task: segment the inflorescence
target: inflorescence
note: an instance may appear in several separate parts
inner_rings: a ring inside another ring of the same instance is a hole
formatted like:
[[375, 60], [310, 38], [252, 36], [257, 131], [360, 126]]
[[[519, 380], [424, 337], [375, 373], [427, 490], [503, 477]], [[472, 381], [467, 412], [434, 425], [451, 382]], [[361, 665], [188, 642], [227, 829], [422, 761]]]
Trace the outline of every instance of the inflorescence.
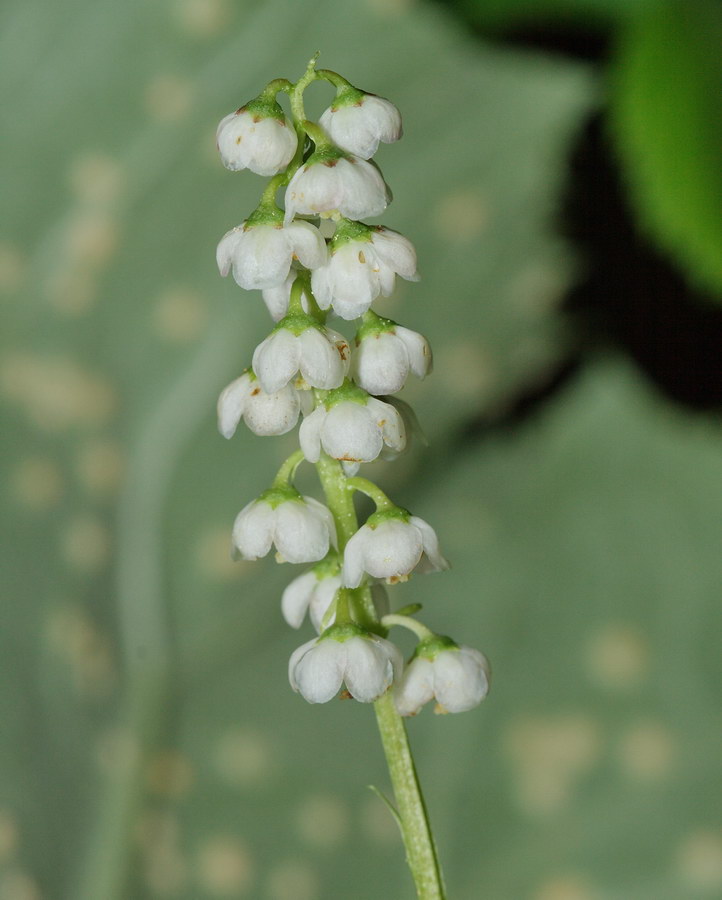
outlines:
[[[395, 504], [372, 482], [356, 475], [361, 464], [401, 454], [416, 420], [409, 406], [393, 396], [402, 389], [410, 373], [422, 379], [432, 368], [431, 348], [423, 336], [373, 311], [373, 302], [392, 293], [397, 275], [409, 281], [418, 280], [415, 249], [408, 239], [394, 230], [360, 221], [384, 213], [391, 195], [378, 166], [370, 161], [380, 142], [393, 143], [403, 135], [400, 113], [390, 101], [359, 90], [335, 72], [315, 68], [315, 57], [298, 83], [276, 78], [254, 99], [219, 122], [216, 140], [224, 165], [233, 172], [245, 169], [271, 178], [256, 209], [221, 239], [217, 252], [218, 268], [246, 290], [259, 290], [276, 325], [254, 352], [251, 366], [222, 391], [217, 405], [220, 432], [229, 439], [242, 419], [255, 435], [281, 435], [294, 429], [300, 417], [299, 449], [282, 465], [270, 487], [241, 510], [232, 529], [234, 555], [248, 561], [264, 557], [275, 544], [277, 561], [315, 565], [290, 583], [282, 594], [282, 614], [292, 628], [299, 628], [307, 614], [318, 635], [291, 654], [289, 683], [311, 703], [329, 702], [345, 684], [346, 692], [361, 702], [374, 702], [391, 687], [398, 713], [409, 717], [435, 697], [438, 711], [459, 712], [475, 707], [487, 694], [491, 670], [483, 654], [430, 630], [415, 617], [419, 605], [391, 613], [386, 585], [408, 580], [412, 573], [448, 569], [433, 529], [427, 522]], [[315, 124], [304, 117], [303, 92], [315, 80], [329, 81], [336, 89], [335, 100]], [[304, 460], [317, 466], [327, 503], [300, 494], [294, 485], [295, 470]], [[409, 663], [386, 635], [396, 625], [413, 631], [419, 641]], [[359, 529], [352, 498], [357, 490], [372, 499], [377, 509]], [[345, 321], [360, 320], [352, 343], [326, 323], [331, 314]], [[291, 115], [286, 114], [277, 99], [287, 93]], [[276, 201], [284, 188], [283, 209]]]

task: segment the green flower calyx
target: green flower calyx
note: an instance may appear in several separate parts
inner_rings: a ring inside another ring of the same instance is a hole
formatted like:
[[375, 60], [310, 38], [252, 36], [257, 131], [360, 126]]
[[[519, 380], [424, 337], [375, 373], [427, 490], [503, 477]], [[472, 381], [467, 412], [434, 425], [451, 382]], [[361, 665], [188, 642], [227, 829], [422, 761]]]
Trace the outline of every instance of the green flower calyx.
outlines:
[[384, 522], [395, 519], [404, 522], [408, 522], [411, 515], [409, 511], [397, 506], [393, 506], [389, 508], [380, 510], [371, 515], [366, 521], [365, 525], [372, 529], [374, 529]]
[[432, 660], [442, 651], [453, 650], [460, 650], [459, 645], [448, 636], [440, 635], [435, 635], [424, 640], [420, 641], [416, 647], [412, 658], [421, 657]]
[[312, 317], [304, 313], [292, 313], [281, 319], [272, 331], [272, 334], [284, 329], [289, 331], [297, 337], [299, 336], [309, 328], [315, 328], [320, 331], [324, 331], [324, 327], [316, 320]]
[[339, 643], [343, 643], [353, 637], [370, 638], [373, 637], [369, 632], [360, 626], [353, 623], [346, 623], [342, 624], [336, 624], [332, 625], [323, 632], [318, 640], [333, 640]]
[[301, 494], [293, 487], [288, 485], [269, 488], [260, 495], [257, 502], [264, 502], [270, 505], [274, 510], [283, 503], [291, 501], [298, 502], [304, 502]]
[[357, 386], [347, 379], [346, 379], [342, 385], [328, 392], [323, 401], [325, 408], [329, 410], [338, 404], [344, 402], [351, 402], [365, 406], [369, 396], [367, 392]]
[[334, 112], [339, 109], [344, 107], [357, 105], [360, 106], [363, 102], [367, 94], [363, 91], [350, 85], [339, 88], [331, 108]]
[[333, 236], [330, 243], [330, 249], [332, 253], [345, 244], [351, 241], [362, 242], [370, 242], [376, 229], [361, 222], [350, 220], [342, 217], [338, 222]]

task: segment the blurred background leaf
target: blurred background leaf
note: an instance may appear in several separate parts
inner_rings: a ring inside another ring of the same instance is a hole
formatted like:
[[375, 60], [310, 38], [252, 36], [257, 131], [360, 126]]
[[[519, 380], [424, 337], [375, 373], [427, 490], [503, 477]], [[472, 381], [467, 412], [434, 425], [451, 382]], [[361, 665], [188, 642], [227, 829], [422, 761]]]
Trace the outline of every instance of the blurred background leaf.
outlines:
[[[0, 648], [0, 897], [4, 900], [207, 900], [226, 897], [296, 900], [410, 896], [394, 822], [367, 784], [388, 788], [369, 710], [348, 702], [312, 709], [289, 691], [286, 658], [309, 634], [291, 634], [280, 618], [279, 596], [296, 569], [272, 563], [230, 564], [229, 529], [237, 510], [264, 487], [296, 437], [267, 442], [244, 431], [227, 443], [215, 433], [214, 400], [271, 327], [260, 299], [217, 277], [214, 244], [256, 204], [261, 181], [223, 171], [212, 144], [216, 122], [276, 76], [296, 77], [313, 51], [361, 87], [391, 97], [404, 112], [406, 137], [378, 157], [397, 198], [383, 222], [408, 234], [418, 247], [423, 281], [402, 287], [379, 310], [430, 336], [438, 363], [432, 379], [407, 387], [432, 446], [368, 470], [396, 499], [436, 525], [454, 570], [398, 588], [399, 604], [421, 600], [430, 625], [489, 652], [497, 672], [494, 693], [484, 708], [467, 716], [436, 718], [428, 710], [410, 725], [454, 898], [549, 899], [715, 897], [722, 884], [722, 825], [719, 814], [719, 522], [719, 426], [666, 406], [630, 365], [612, 356], [575, 370], [534, 418], [507, 415], [564, 366], [579, 340], [559, 308], [586, 265], [555, 227], [571, 146], [600, 100], [598, 72], [588, 63], [478, 41], [440, 8], [406, 0], [227, 2], [223, 0], [163, 0], [139, 5], [32, 0], [4, 6], [0, 61], [6, 185], [0, 241], [2, 453], [1, 563], [7, 588]], [[308, 106], [317, 115], [326, 100], [320, 88]]]
[[644, 226], [659, 243], [696, 280], [722, 298], [722, 25], [722, 8], [718, 3], [696, 0], [690, 3], [672, 2], [659, 3], [632, 22], [622, 34], [612, 75], [611, 122], [630, 186]]

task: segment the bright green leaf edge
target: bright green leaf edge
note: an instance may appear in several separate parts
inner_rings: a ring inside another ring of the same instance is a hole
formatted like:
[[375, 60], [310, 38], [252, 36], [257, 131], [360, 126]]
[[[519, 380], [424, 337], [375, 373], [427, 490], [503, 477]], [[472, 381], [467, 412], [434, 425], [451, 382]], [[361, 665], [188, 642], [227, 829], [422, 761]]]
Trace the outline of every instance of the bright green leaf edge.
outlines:
[[706, 0], [662, 3], [628, 25], [621, 37], [611, 75], [611, 128], [623, 169], [642, 226], [659, 245], [685, 268], [691, 280], [722, 299], [722, 8]]

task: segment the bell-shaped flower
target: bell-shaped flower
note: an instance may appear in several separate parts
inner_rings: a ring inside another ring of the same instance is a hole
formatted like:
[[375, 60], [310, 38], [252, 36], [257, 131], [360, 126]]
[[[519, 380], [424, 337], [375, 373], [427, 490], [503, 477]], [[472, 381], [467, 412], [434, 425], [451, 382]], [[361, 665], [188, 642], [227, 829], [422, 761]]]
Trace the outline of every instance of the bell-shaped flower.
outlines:
[[373, 228], [362, 223], [341, 221], [330, 245], [330, 258], [312, 272], [312, 288], [319, 306], [325, 310], [332, 306], [335, 312], [344, 319], [351, 320], [364, 314], [379, 295], [389, 296], [393, 291], [397, 274], [409, 281], [418, 281], [416, 253], [412, 243], [399, 233], [381, 226]]
[[[335, 612], [332, 608], [338, 591], [341, 587], [340, 563], [334, 554], [331, 559], [321, 561], [309, 571], [295, 578], [284, 590], [281, 604], [283, 617], [290, 626], [299, 629], [307, 612], [313, 626], [319, 634], [335, 621]], [[390, 612], [388, 596], [382, 585], [374, 583], [371, 587], [371, 596], [378, 619]]]
[[336, 546], [336, 533], [333, 518], [327, 507], [310, 497], [303, 497], [293, 487], [270, 488], [241, 510], [234, 523], [232, 535], [232, 544], [237, 557], [247, 560], [255, 560], [265, 556], [275, 543], [278, 560], [294, 563], [316, 562], [326, 556], [331, 545]]
[[273, 394], [294, 379], [299, 372], [307, 385], [321, 389], [328, 390], [341, 386], [350, 366], [350, 350], [348, 342], [341, 334], [321, 325], [313, 318], [304, 314], [291, 314], [281, 320], [268, 338], [256, 347], [252, 360], [252, 367], [265, 391]]
[[266, 99], [261, 96], [223, 118], [217, 127], [216, 142], [224, 165], [232, 171], [247, 169], [259, 175], [266, 176], [274, 175], [284, 170], [289, 164], [297, 149], [297, 135], [291, 122], [285, 115], [281, 106], [273, 99]]
[[405, 581], [414, 570], [424, 572], [446, 570], [450, 565], [440, 552], [436, 532], [425, 521], [397, 507], [372, 514], [367, 521], [350, 539], [345, 547], [341, 581], [345, 587], [354, 588], [360, 584], [365, 573], [374, 577], [384, 579], [389, 583]]
[[218, 244], [216, 257], [220, 274], [225, 277], [232, 270], [235, 281], [246, 290], [274, 288], [283, 285], [290, 273], [293, 260], [298, 259], [302, 265], [309, 269], [317, 268], [326, 261], [328, 254], [326, 244], [318, 228], [308, 222], [298, 221], [283, 226], [281, 210], [266, 211], [253, 215], [241, 225], [226, 233]]
[[320, 117], [320, 124], [335, 144], [343, 149], [364, 159], [368, 159], [377, 151], [379, 142], [390, 143], [399, 140], [403, 135], [401, 116], [395, 105], [386, 99], [360, 91], [354, 88], [340, 90], [333, 103]]
[[406, 667], [394, 690], [394, 698], [398, 712], [404, 716], [416, 715], [425, 704], [434, 698], [438, 701], [437, 712], [457, 713], [472, 709], [486, 697], [490, 686], [491, 670], [487, 658], [476, 649], [458, 645], [450, 639], [440, 636], [435, 636], [419, 644], [411, 661]]
[[[288, 314], [289, 305], [291, 290], [298, 274], [297, 270], [293, 266], [289, 275], [283, 284], [275, 287], [262, 290], [262, 297], [267, 308], [272, 318], [276, 323]], [[301, 294], [301, 305], [304, 312], [308, 314], [310, 308], [307, 294], [304, 290]]]
[[432, 354], [428, 341], [420, 334], [388, 320], [369, 314], [372, 320], [363, 323], [356, 336], [352, 365], [352, 375], [357, 384], [370, 394], [377, 395], [393, 394], [402, 389], [410, 371], [421, 379], [432, 370]]
[[406, 436], [402, 418], [395, 408], [347, 382], [339, 388], [327, 395], [323, 403], [304, 419], [299, 430], [299, 442], [307, 461], [318, 462], [322, 449], [333, 458], [352, 463], [369, 462], [377, 458], [385, 444], [395, 451], [400, 451], [405, 446]]
[[291, 222], [296, 214], [307, 215], [323, 215], [337, 212], [350, 219], [358, 219], [380, 215], [386, 208], [391, 198], [390, 193], [379, 170], [370, 163], [331, 147], [326, 147], [313, 153], [291, 178], [285, 194], [285, 223]]
[[360, 702], [373, 702], [386, 692], [404, 665], [400, 651], [390, 642], [366, 631], [357, 625], [332, 625], [321, 636], [310, 641], [295, 650], [289, 661], [289, 680], [292, 687], [310, 703], [325, 703], [335, 697], [344, 682], [349, 693]]
[[251, 431], [260, 436], [278, 435], [286, 433], [295, 426], [308, 392], [298, 392], [293, 385], [287, 384], [278, 391], [269, 394], [264, 390], [251, 369], [228, 385], [219, 396], [217, 407], [219, 432], [226, 438], [232, 438], [242, 417]]

